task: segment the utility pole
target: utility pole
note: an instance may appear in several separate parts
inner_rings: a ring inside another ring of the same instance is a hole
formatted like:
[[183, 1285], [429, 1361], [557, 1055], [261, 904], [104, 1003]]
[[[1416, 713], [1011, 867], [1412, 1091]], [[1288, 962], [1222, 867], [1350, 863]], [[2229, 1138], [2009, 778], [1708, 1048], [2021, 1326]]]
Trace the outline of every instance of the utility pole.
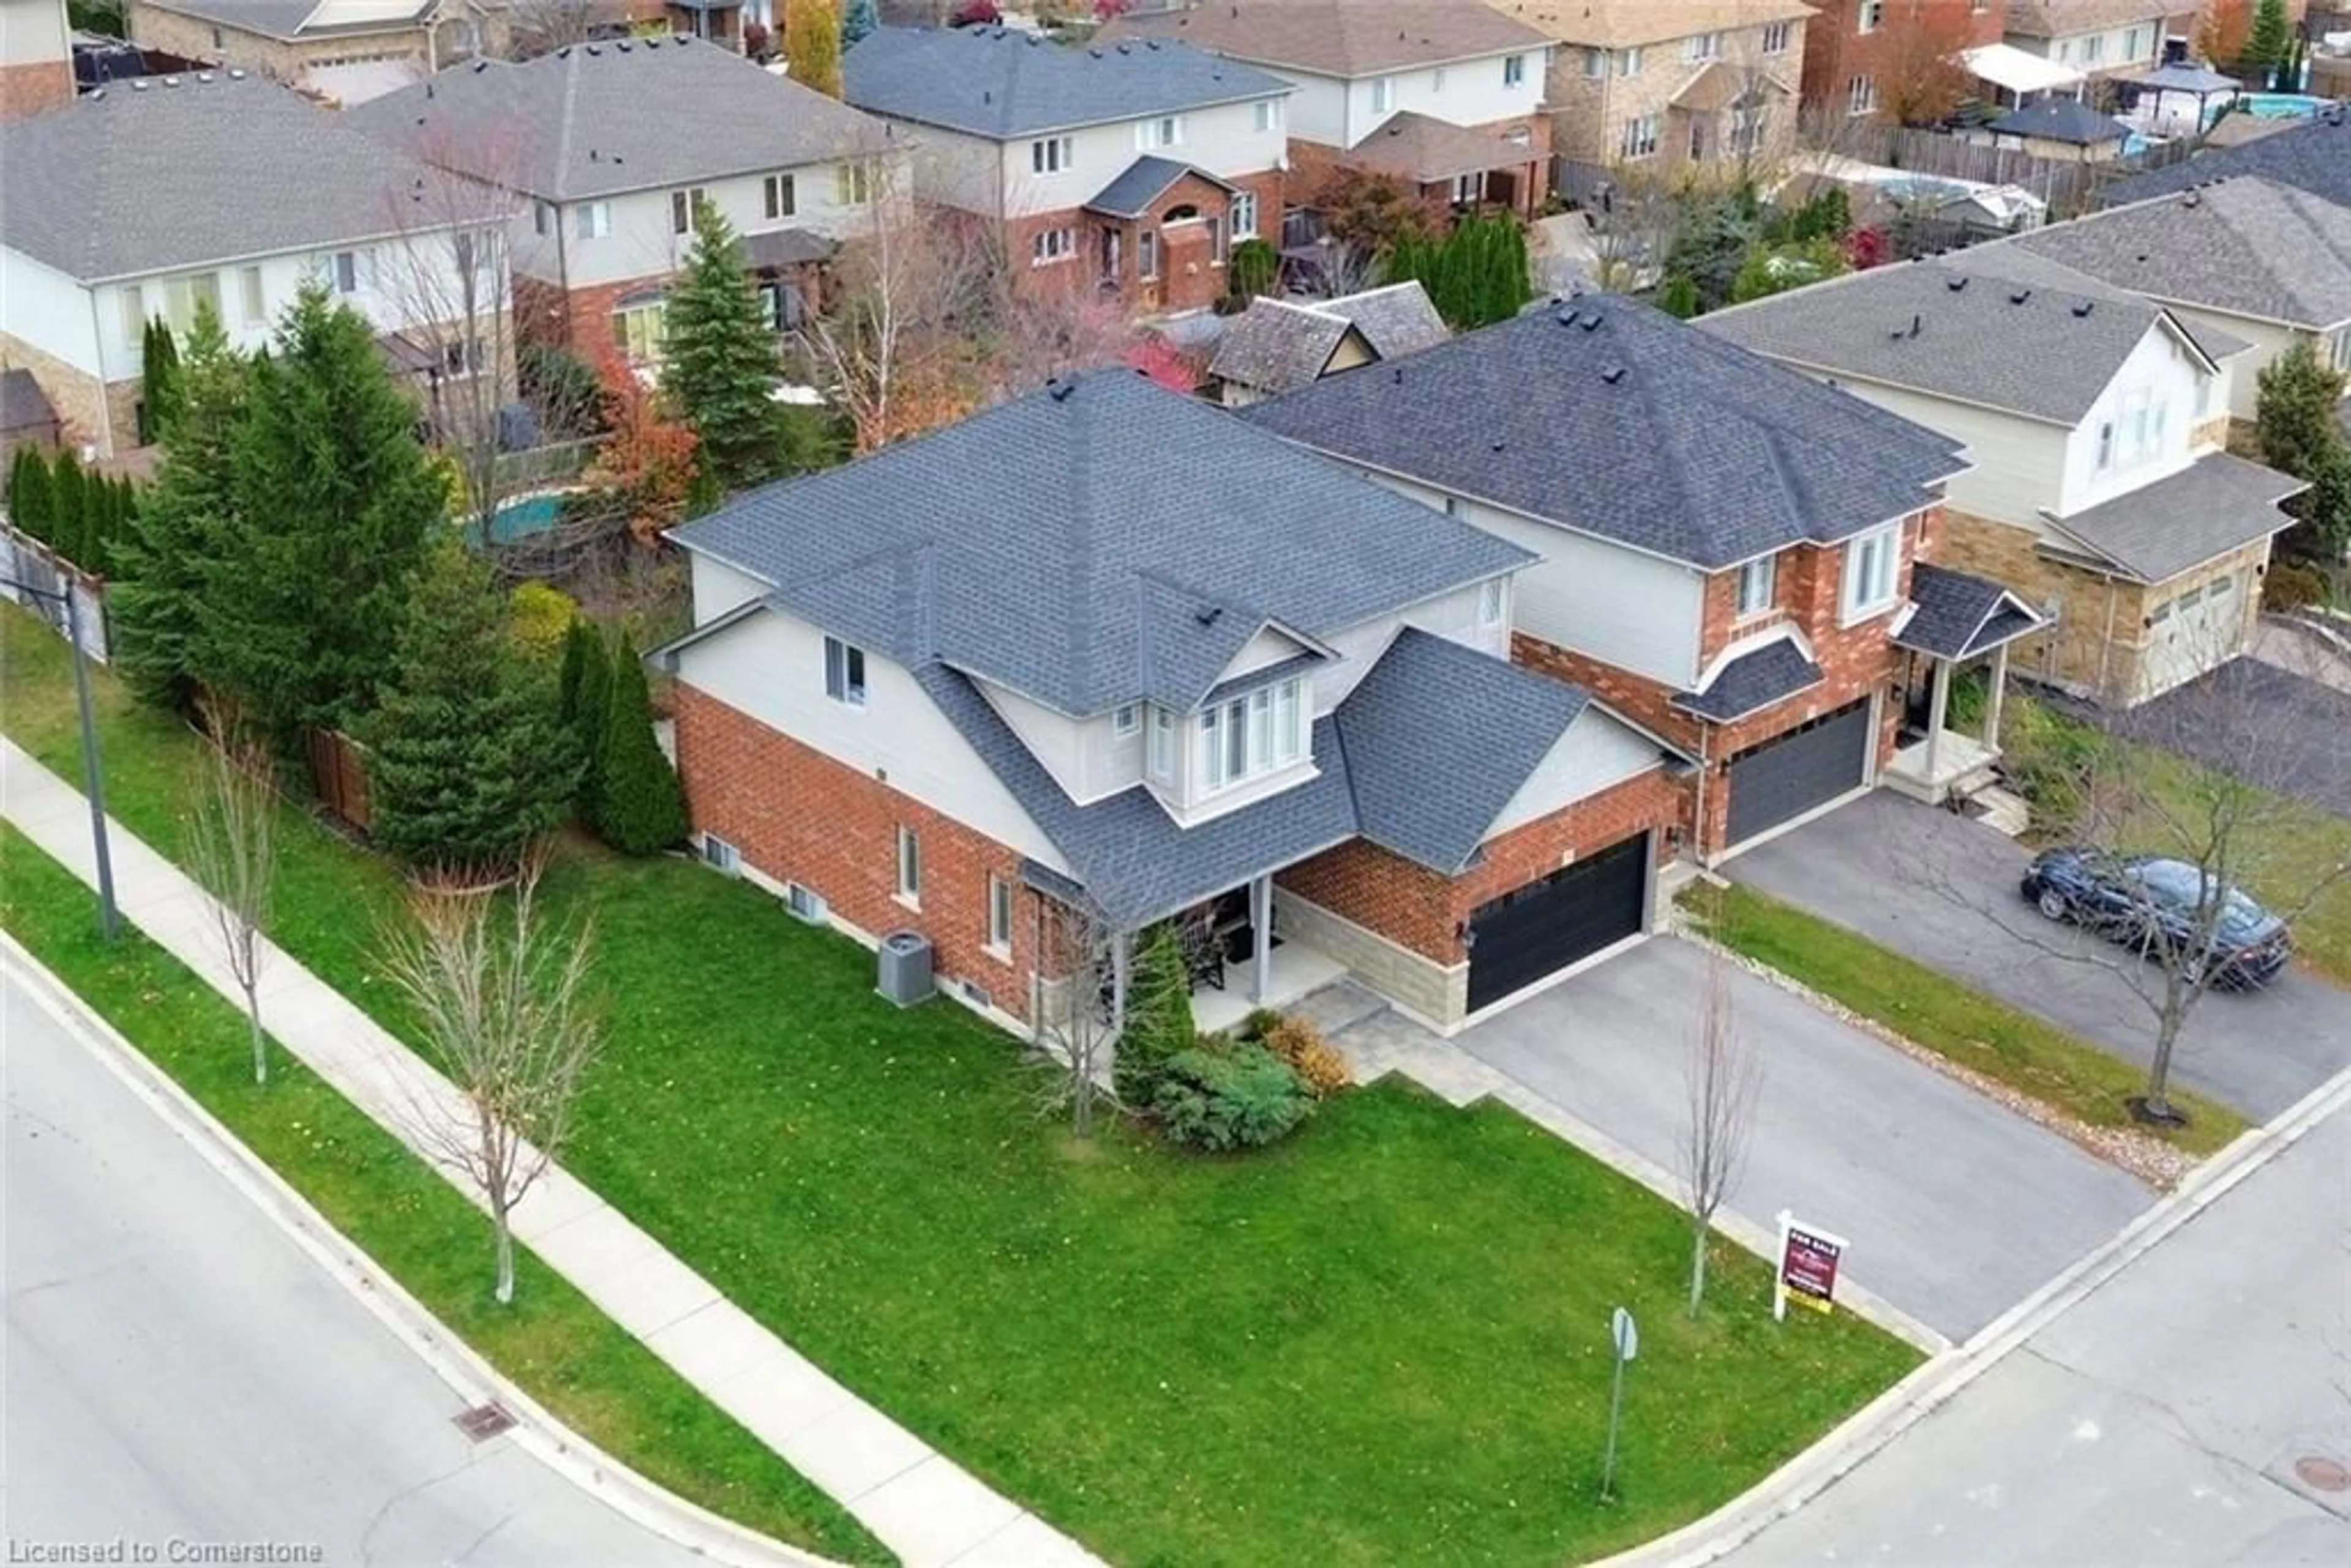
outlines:
[[86, 795], [90, 814], [102, 937], [110, 944], [117, 937], [119, 924], [103, 791], [102, 764], [86, 653], [80, 634], [80, 612], [70, 578], [65, 578], [63, 590], [44, 587], [15, 578], [0, 577], [0, 587], [10, 588], [48, 602], [63, 604], [66, 635], [72, 649]]

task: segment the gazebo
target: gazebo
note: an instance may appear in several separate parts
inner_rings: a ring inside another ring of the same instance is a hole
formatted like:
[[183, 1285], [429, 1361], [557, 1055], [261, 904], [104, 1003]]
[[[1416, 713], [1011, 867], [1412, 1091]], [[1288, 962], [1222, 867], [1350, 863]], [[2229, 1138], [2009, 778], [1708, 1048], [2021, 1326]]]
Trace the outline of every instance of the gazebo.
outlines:
[[2208, 124], [2207, 103], [2213, 95], [2237, 93], [2242, 89], [2238, 79], [2201, 67], [2177, 65], [2164, 67], [2143, 77], [2126, 78], [2126, 85], [2154, 95], [2154, 107], [2140, 116], [2149, 131], [2168, 131], [2163, 101], [2167, 94], [2176, 93], [2195, 98], [2196, 103], [2195, 118], [2188, 134], [2200, 134]]

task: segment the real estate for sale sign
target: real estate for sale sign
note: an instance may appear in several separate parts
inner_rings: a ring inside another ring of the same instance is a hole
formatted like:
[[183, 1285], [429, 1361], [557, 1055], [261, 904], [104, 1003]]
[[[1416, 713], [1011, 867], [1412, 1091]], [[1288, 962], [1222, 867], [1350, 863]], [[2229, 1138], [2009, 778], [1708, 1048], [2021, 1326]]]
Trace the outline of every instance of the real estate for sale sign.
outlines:
[[1791, 1300], [1824, 1313], [1833, 1309], [1839, 1262], [1847, 1244], [1844, 1239], [1796, 1219], [1791, 1211], [1780, 1212], [1780, 1248], [1774, 1297], [1774, 1319], [1784, 1319], [1786, 1304]]

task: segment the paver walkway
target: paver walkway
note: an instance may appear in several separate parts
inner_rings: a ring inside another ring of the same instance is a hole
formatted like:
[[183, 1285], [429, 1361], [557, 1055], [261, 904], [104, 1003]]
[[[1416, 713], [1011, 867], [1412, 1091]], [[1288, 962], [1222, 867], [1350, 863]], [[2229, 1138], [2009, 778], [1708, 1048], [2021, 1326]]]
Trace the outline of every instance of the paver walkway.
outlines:
[[[913, 1568], [1058, 1568], [1097, 1561], [1079, 1545], [985, 1485], [829, 1377], [559, 1166], [543, 1174], [515, 1215], [517, 1237], [705, 1396], [843, 1506]], [[259, 991], [264, 1022], [277, 1040], [360, 1109], [436, 1166], [417, 1134], [435, 1106], [455, 1102], [455, 1088], [350, 1002], [273, 945], [266, 948]], [[109, 823], [118, 899], [123, 916], [233, 1001], [243, 1004], [200, 886], [118, 824]], [[89, 884], [95, 883], [88, 808], [82, 795], [6, 740], [0, 739], [0, 815]], [[470, 1186], [441, 1166], [472, 1197]]]

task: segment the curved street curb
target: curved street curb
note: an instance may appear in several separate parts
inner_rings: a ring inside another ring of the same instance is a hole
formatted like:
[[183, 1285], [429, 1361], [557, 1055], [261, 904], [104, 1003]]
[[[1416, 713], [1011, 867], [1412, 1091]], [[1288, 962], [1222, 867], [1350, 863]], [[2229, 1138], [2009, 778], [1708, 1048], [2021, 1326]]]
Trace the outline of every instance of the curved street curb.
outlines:
[[317, 1264], [340, 1283], [469, 1406], [496, 1401], [517, 1420], [506, 1435], [550, 1469], [622, 1516], [667, 1541], [728, 1568], [842, 1568], [832, 1561], [761, 1536], [663, 1488], [570, 1429], [462, 1340], [171, 1078], [5, 932], [0, 932], [0, 967], [26, 983], [28, 993], [199, 1155], [250, 1200]]

